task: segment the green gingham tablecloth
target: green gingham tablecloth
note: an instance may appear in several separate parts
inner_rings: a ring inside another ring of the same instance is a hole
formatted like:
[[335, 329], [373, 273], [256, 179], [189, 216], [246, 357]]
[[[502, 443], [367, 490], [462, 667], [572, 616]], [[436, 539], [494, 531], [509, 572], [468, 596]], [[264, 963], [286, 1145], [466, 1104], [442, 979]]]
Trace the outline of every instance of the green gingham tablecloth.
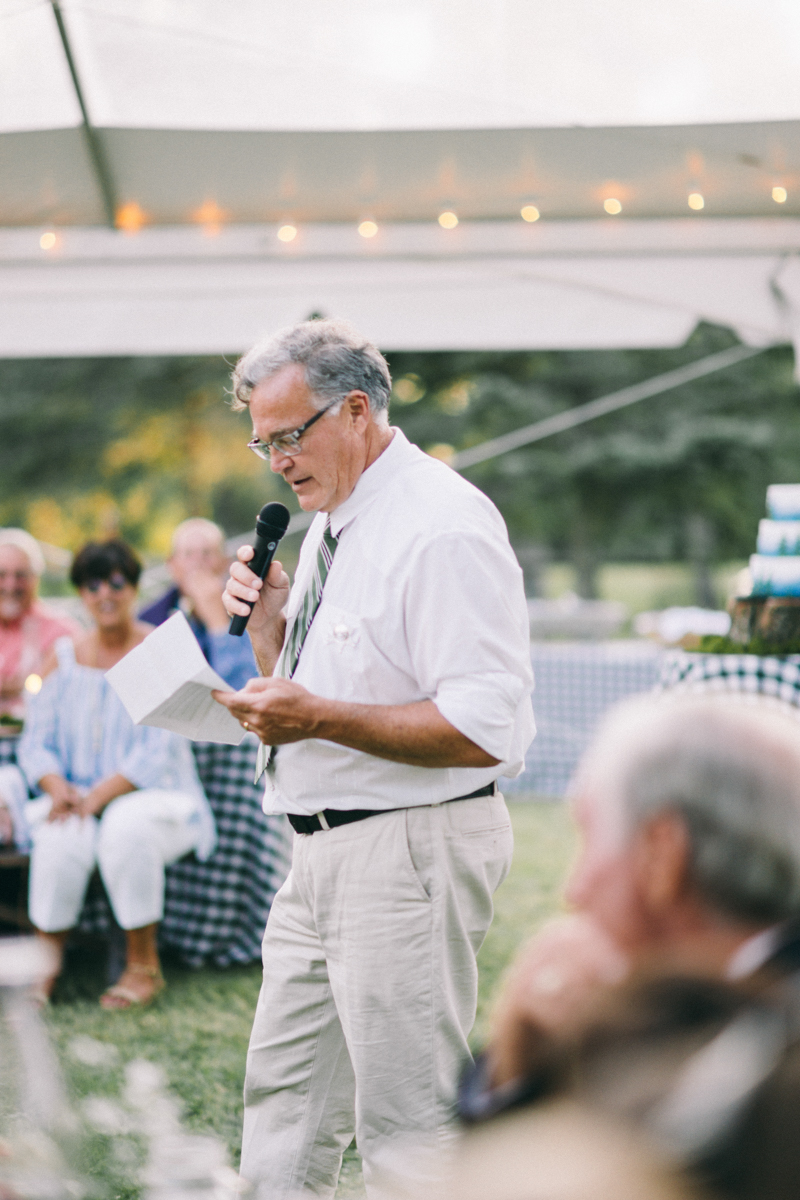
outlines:
[[660, 686], [664, 689], [701, 692], [730, 692], [765, 695], [793, 705], [800, 706], [800, 654], [781, 657], [746, 654], [706, 654], [679, 650], [663, 652]]
[[199, 775], [215, 817], [218, 847], [208, 861], [200, 863], [191, 855], [166, 869], [165, 912], [159, 932], [160, 943], [177, 950], [183, 960], [194, 966], [206, 961], [222, 966], [259, 959], [267, 918], [274, 895], [289, 873], [293, 833], [284, 815], [266, 815], [262, 810], [263, 786], [253, 782], [259, 740], [249, 733], [238, 747], [213, 743], [192, 743]]

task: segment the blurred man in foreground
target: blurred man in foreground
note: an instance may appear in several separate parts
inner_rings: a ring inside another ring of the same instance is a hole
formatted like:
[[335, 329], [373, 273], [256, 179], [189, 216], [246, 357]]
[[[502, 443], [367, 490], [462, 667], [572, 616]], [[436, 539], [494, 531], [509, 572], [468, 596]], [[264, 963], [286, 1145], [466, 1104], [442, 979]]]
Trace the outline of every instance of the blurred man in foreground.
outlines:
[[435, 1195], [435, 1200], [709, 1200], [708, 1196], [632, 1128], [574, 1100], [566, 1099], [544, 1105], [530, 1106], [474, 1129], [460, 1142], [444, 1189]]
[[185, 613], [207, 661], [233, 689], [240, 689], [258, 673], [248, 632], [241, 637], [228, 637], [229, 618], [222, 601], [222, 595], [227, 579], [228, 560], [225, 554], [223, 530], [205, 518], [190, 518], [176, 527], [172, 539], [172, 552], [167, 564], [175, 584], [167, 593], [140, 613], [140, 619], [154, 625], [160, 625], [180, 609]]
[[769, 701], [716, 696], [640, 699], [620, 707], [603, 726], [575, 779], [574, 807], [583, 842], [566, 894], [582, 915], [548, 926], [522, 953], [500, 1001], [492, 1044], [463, 1084], [461, 1114], [473, 1123], [510, 1108], [564, 1095], [646, 1131], [647, 1138], [720, 1196], [793, 1197], [800, 1169], [800, 884], [800, 723]]

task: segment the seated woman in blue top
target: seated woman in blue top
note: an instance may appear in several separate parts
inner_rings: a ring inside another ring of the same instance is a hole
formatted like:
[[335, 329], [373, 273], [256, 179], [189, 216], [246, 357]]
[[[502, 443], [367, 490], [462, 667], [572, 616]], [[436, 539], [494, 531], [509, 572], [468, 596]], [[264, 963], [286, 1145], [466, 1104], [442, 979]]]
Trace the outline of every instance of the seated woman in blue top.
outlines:
[[[54, 947], [60, 963], [66, 936], [78, 921], [90, 875], [97, 864], [117, 921], [126, 933], [127, 965], [118, 983], [102, 994], [101, 1006], [115, 1010], [149, 1002], [164, 986], [157, 949], [157, 925], [163, 915], [164, 867], [193, 850], [200, 859], [210, 856], [216, 842], [213, 818], [197, 775], [189, 741], [164, 730], [134, 725], [105, 678], [105, 672], [145, 638], [152, 627], [135, 619], [136, 589], [142, 566], [125, 542], [116, 540], [86, 545], [74, 559], [70, 577], [96, 624], [74, 640], [61, 638], [49, 663], [45, 663], [45, 683], [31, 704], [17, 759], [30, 787], [44, 794], [26, 807], [32, 840], [29, 907], [32, 924]], [[44, 991], [48, 995], [56, 978], [54, 974]]]

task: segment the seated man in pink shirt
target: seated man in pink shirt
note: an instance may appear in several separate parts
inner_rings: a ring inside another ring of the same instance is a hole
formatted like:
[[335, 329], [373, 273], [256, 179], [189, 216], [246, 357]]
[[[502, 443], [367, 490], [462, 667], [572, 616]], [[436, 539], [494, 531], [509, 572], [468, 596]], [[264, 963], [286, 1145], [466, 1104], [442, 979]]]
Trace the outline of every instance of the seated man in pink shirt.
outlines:
[[[76, 632], [76, 624], [50, 611], [37, 597], [38, 580], [44, 570], [44, 559], [37, 541], [22, 529], [0, 528], [0, 717], [22, 722], [25, 711], [25, 682], [32, 676], [40, 676], [44, 659], [58, 638]], [[18, 840], [21, 806], [27, 798], [27, 792], [23, 793], [19, 774], [13, 766], [0, 766], [0, 845]]]

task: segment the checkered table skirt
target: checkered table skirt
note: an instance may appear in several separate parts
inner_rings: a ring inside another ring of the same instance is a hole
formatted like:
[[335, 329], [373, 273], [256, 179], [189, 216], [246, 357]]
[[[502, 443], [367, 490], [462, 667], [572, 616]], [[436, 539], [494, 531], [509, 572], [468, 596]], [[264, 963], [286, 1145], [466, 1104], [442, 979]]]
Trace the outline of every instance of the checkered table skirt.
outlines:
[[[216, 819], [218, 846], [209, 860], [202, 864], [191, 856], [166, 868], [165, 913], [160, 930], [160, 945], [176, 950], [185, 963], [196, 967], [207, 961], [219, 966], [252, 961], [260, 957], [260, 947], [272, 898], [289, 872], [292, 834], [285, 817], [265, 816], [261, 807], [263, 788], [252, 783], [258, 742], [251, 734], [238, 746], [196, 742], [193, 747], [200, 777]], [[88, 894], [78, 929], [86, 933], [107, 933], [113, 928], [110, 910], [103, 890], [94, 886]], [[0, 762], [14, 761], [14, 741], [0, 738]]]
[[175, 948], [190, 966], [208, 960], [219, 966], [259, 959], [262, 939], [272, 899], [288, 873], [291, 861], [292, 830], [284, 816], [268, 816], [262, 811], [263, 785], [253, 785], [258, 740], [251, 734], [238, 746], [196, 742], [194, 748], [198, 771], [215, 816], [218, 844], [214, 855], [203, 864], [190, 857], [167, 868], [164, 917], [159, 934], [163, 944]]
[[703, 692], [733, 692], [766, 695], [800, 707], [800, 656], [794, 655], [781, 658], [743, 654], [703, 654], [684, 651], [665, 651], [662, 659], [661, 684], [664, 689]]
[[678, 650], [662, 650], [652, 643], [614, 640], [603, 642], [541, 642], [532, 644], [532, 662], [536, 683], [533, 700], [538, 733], [527, 755], [525, 770], [516, 781], [501, 780], [504, 793], [531, 792], [552, 796], [562, 796], [578, 761], [606, 709], [626, 697], [656, 689], [732, 691], [764, 694], [800, 706], [800, 655], [782, 658], [747, 655], [700, 654]]
[[14, 737], [0, 737], [0, 765], [16, 763], [16, 745], [17, 739]]
[[531, 653], [535, 682], [533, 705], [538, 733], [529, 750], [523, 774], [514, 781], [502, 779], [499, 784], [504, 793], [532, 792], [553, 797], [563, 795], [580, 757], [605, 710], [627, 696], [651, 690], [658, 684], [660, 673], [660, 649], [653, 643], [619, 639], [601, 642], [533, 642]]

